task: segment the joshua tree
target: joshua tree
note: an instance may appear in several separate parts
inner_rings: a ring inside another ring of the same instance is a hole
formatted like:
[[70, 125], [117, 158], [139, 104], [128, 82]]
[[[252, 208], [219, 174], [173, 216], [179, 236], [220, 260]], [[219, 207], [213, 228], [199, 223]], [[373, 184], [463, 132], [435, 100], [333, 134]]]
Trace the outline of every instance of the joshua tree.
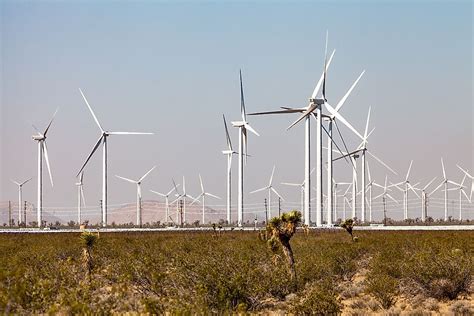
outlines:
[[284, 213], [278, 217], [272, 218], [267, 226], [267, 230], [271, 231], [271, 237], [268, 241], [268, 245], [275, 254], [278, 249], [280, 244], [284, 254], [287, 260], [290, 277], [294, 285], [296, 291], [296, 274], [294, 257], [292, 249], [290, 244], [290, 240], [293, 236], [295, 234], [297, 225], [301, 222], [301, 212], [297, 211], [290, 211], [292, 212]]
[[343, 228], [350, 234], [352, 241], [356, 242], [358, 239], [359, 238], [353, 235], [354, 220], [352, 219], [346, 219], [340, 226]]
[[89, 283], [91, 282], [92, 272], [94, 266], [92, 254], [92, 250], [97, 239], [97, 236], [90, 232], [83, 232], [80, 237], [83, 245], [83, 254], [82, 258], [83, 262], [83, 265], [87, 272]]

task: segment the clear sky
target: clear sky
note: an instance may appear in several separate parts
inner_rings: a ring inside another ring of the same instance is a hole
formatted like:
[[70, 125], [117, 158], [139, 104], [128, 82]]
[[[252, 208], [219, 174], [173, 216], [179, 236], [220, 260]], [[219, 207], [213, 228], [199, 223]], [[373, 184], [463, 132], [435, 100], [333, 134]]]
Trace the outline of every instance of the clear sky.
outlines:
[[[75, 175], [99, 136], [99, 132], [77, 89], [83, 89], [103, 126], [108, 130], [156, 132], [154, 136], [111, 136], [109, 140], [109, 204], [134, 202], [136, 188], [113, 175], [138, 178], [156, 163], [157, 169], [144, 183], [144, 199], [155, 198], [147, 190], [168, 191], [173, 177], [179, 182], [186, 175], [189, 194], [198, 193], [198, 173], [202, 174], [207, 190], [224, 198], [226, 159], [220, 152], [226, 145], [221, 115], [225, 114], [229, 122], [239, 118], [239, 94], [238, 71], [242, 67], [248, 112], [276, 109], [280, 106], [305, 106], [323, 67], [325, 32], [329, 29], [329, 49], [337, 50], [328, 75], [327, 93], [329, 102], [335, 105], [363, 69], [367, 72], [340, 112], [362, 133], [368, 109], [372, 105], [371, 127], [376, 126], [368, 147], [402, 175], [413, 158], [412, 182], [426, 183], [434, 176], [442, 177], [440, 158], [444, 157], [448, 176], [458, 183], [461, 177], [456, 162], [473, 171], [473, 72], [472, 53], [473, 10], [471, 1], [403, 1], [267, 2], [217, 2], [31, 1], [4, 1], [0, 2], [1, 25], [0, 200], [16, 200], [16, 188], [9, 180], [36, 176], [37, 145], [31, 138], [33, 124], [43, 129], [56, 108], [61, 107], [47, 139], [55, 186], [51, 189], [45, 173], [44, 206], [75, 206], [76, 200]], [[299, 201], [299, 191], [279, 185], [282, 181], [301, 182], [303, 178], [303, 123], [286, 132], [287, 127], [297, 116], [249, 117], [251, 124], [262, 136], [250, 135], [246, 191], [258, 189], [267, 183], [272, 167], [276, 163], [275, 185], [289, 201]], [[99, 152], [92, 160], [85, 173], [85, 192], [88, 204], [97, 204], [101, 196], [101, 157]], [[351, 171], [345, 162], [337, 162], [335, 176], [337, 181], [351, 181]], [[381, 184], [387, 171], [369, 159], [373, 178]], [[36, 182], [25, 186], [25, 199], [36, 202]], [[341, 125], [350, 148], [358, 145], [357, 139]], [[248, 201], [262, 201], [266, 194], [248, 196]], [[237, 130], [231, 127], [231, 137], [237, 147]], [[234, 190], [237, 178], [237, 162], [234, 158]], [[401, 181], [401, 177], [390, 176], [391, 181]]]

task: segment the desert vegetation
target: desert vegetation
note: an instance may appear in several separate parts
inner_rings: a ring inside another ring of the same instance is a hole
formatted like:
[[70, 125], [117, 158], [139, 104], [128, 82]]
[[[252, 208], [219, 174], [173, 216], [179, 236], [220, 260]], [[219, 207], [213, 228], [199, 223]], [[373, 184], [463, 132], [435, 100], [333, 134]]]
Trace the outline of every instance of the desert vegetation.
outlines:
[[474, 232], [358, 232], [358, 242], [353, 242], [344, 230], [308, 231], [299, 230], [290, 238], [295, 270], [294, 276], [282, 250], [279, 258], [275, 259], [275, 253], [268, 246], [268, 240], [280, 232], [273, 229], [266, 240], [259, 232], [228, 231], [218, 232], [166, 232], [104, 233], [89, 235], [66, 233], [42, 234], [0, 234], [0, 310], [1, 314], [62, 313], [116, 313], [131, 312], [158, 314], [166, 312], [207, 314], [212, 313], [276, 311], [297, 314], [341, 314], [353, 315], [373, 313], [396, 315], [402, 313], [414, 314], [418, 312], [468, 315], [473, 313], [473, 282]]

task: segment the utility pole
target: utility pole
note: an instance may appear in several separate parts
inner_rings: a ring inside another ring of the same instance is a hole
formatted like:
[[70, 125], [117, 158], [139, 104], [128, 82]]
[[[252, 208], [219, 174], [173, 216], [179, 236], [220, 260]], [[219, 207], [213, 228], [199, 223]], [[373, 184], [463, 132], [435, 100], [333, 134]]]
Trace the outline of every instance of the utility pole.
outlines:
[[386, 205], [385, 194], [383, 197], [383, 204], [384, 220], [384, 226], [386, 226]]
[[27, 201], [24, 201], [24, 224], [26, 229], [27, 223], [26, 213], [27, 207]]
[[281, 199], [279, 196], [278, 201], [278, 207], [279, 211], [278, 212], [280, 218], [281, 215]]
[[180, 221], [181, 227], [184, 227], [183, 216], [183, 200], [180, 199], [179, 202], [179, 207]]
[[12, 225], [11, 210], [11, 201], [8, 201], [8, 209], [9, 213], [8, 217], [9, 221], [9, 227], [13, 226]]
[[268, 209], [267, 200], [265, 197], [264, 201], [265, 211], [265, 220], [266, 218], [265, 224], [268, 224]]

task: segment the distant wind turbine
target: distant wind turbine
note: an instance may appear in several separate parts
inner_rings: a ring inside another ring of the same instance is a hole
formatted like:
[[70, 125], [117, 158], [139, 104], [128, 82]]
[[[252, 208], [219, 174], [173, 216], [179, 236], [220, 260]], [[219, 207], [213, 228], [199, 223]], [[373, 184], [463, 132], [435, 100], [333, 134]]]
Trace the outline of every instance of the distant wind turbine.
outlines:
[[177, 186], [174, 182], [174, 179], [173, 182], [173, 188], [168, 192], [166, 194], [162, 193], [152, 190], [149, 191], [165, 198], [165, 222], [168, 223], [169, 223], [169, 216], [170, 218], [169, 211], [169, 197], [172, 192], [175, 191], [175, 193], [178, 193], [177, 188], [178, 186], [179, 188], [179, 183]]
[[103, 145], [103, 159], [102, 190], [102, 226], [105, 227], [107, 226], [107, 210], [108, 206], [107, 187], [107, 138], [111, 135], [151, 135], [154, 133], [132, 132], [110, 132], [103, 129], [98, 120], [81, 89], [79, 90], [88, 108], [100, 130], [101, 134], [98, 140], [94, 146], [91, 152], [82, 166], [77, 175], [78, 176], [83, 170], [93, 155], [102, 143]]
[[19, 197], [18, 208], [18, 225], [21, 226], [19, 225], [23, 222], [22, 215], [22, 189], [23, 185], [33, 179], [31, 178], [28, 179], [22, 182], [19, 182], [12, 180], [11, 181], [18, 186], [18, 193]]
[[157, 167], [155, 166], [154, 166], [138, 180], [133, 180], [123, 177], [116, 175], [116, 177], [126, 181], [132, 183], [136, 184], [137, 188], [137, 204], [136, 221], [136, 225], [140, 227], [142, 227], [142, 201], [141, 184], [144, 179]]
[[201, 176], [199, 173], [200, 187], [201, 185], [201, 192], [194, 200], [190, 205], [192, 205], [201, 198], [202, 198], [202, 223], [204, 226], [205, 222], [205, 197], [208, 196], [218, 199], [222, 199], [221, 198], [217, 196], [205, 191]]
[[448, 219], [448, 183], [456, 186], [460, 186], [461, 185], [457, 183], [448, 179], [446, 175], [443, 158], [441, 158], [441, 162], [443, 174], [443, 179], [442, 181], [436, 189], [431, 192], [430, 195], [431, 195], [444, 185], [444, 212], [444, 220], [447, 221]]
[[249, 193], [252, 194], [265, 190], [268, 190], [268, 219], [266, 219], [267, 221], [272, 218], [271, 209], [271, 197], [272, 191], [282, 200], [284, 201], [284, 199], [276, 190], [273, 186], [273, 178], [275, 170], [275, 166], [273, 166], [273, 168], [271, 176], [268, 185], [264, 187], [251, 192]]
[[38, 134], [32, 136], [33, 140], [38, 141], [38, 185], [37, 208], [37, 222], [38, 227], [42, 227], [42, 208], [43, 208], [42, 204], [43, 200], [42, 193], [42, 185], [43, 187], [42, 179], [43, 157], [44, 156], [48, 170], [51, 184], [52, 188], [54, 186], [51, 172], [46, 141], [47, 134], [52, 123], [58, 110], [57, 109], [49, 123], [42, 134], [37, 128], [33, 126], [36, 130]]

